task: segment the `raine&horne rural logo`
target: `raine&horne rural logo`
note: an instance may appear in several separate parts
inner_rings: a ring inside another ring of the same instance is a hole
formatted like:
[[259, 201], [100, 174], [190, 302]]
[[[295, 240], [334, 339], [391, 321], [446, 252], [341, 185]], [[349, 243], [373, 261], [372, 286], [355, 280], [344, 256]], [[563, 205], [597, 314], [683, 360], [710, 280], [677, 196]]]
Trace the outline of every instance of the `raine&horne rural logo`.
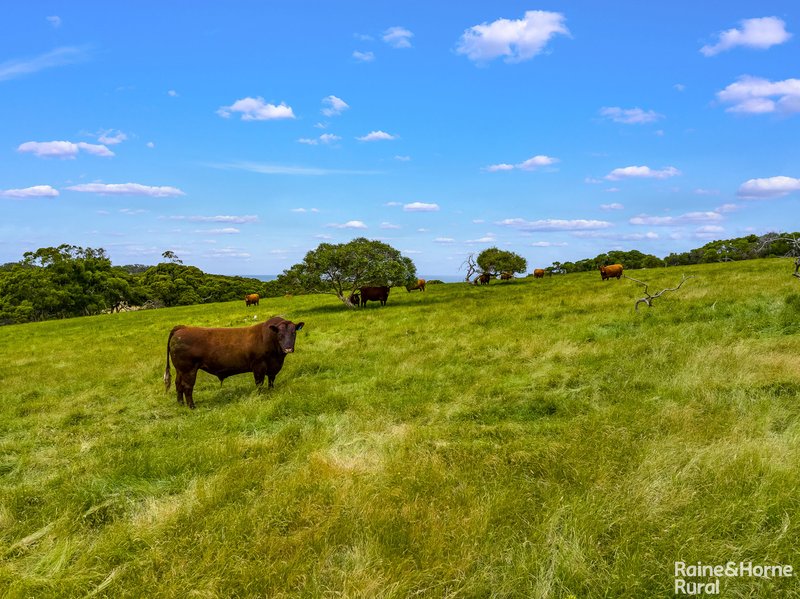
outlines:
[[793, 565], [772, 565], [754, 564], [750, 562], [741, 562], [729, 561], [725, 564], [709, 565], [699, 561], [695, 564], [688, 564], [682, 561], [677, 561], [674, 565], [674, 594], [679, 595], [693, 596], [706, 595], [720, 595], [720, 578], [740, 578], [744, 577], [765, 579], [794, 577]]

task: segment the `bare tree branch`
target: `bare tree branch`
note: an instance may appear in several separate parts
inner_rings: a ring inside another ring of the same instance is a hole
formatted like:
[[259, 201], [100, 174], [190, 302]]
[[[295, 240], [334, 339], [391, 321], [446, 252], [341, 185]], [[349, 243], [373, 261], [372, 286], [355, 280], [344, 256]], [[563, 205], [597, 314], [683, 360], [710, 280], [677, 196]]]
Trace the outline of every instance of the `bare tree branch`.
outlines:
[[480, 270], [474, 258], [474, 253], [471, 253], [458, 269], [460, 270], [466, 266], [467, 272], [465, 279], [466, 282], [470, 282], [473, 275], [477, 274]]
[[654, 294], [650, 294], [648, 291], [648, 284], [623, 274], [622, 276], [627, 279], [631, 280], [644, 286], [644, 291], [645, 297], [635, 301], [635, 310], [638, 311], [638, 307], [640, 303], [645, 303], [648, 307], [652, 307], [652, 301], [668, 291], [676, 291], [682, 286], [684, 282], [694, 277], [694, 275], [690, 276], [682, 275], [682, 279], [676, 287], [664, 289]]

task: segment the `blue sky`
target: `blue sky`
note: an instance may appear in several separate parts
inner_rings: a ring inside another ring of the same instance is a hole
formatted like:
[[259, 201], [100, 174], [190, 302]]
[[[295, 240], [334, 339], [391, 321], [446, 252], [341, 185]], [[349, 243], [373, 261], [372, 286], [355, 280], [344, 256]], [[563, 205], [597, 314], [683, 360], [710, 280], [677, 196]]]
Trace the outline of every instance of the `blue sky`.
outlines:
[[166, 249], [209, 273], [270, 275], [291, 266], [322, 241], [338, 243], [360, 236], [386, 241], [414, 260], [421, 274], [455, 275], [467, 255], [494, 245], [526, 256], [530, 269], [616, 249], [637, 249], [663, 257], [716, 239], [800, 228], [797, 211], [800, 188], [800, 6], [795, 2], [614, 2], [377, 2], [373, 0], [339, 2], [131, 3], [65, 2], [8, 3], [0, 20], [0, 262], [19, 260], [25, 251], [64, 243], [106, 249], [115, 264], [158, 262]]

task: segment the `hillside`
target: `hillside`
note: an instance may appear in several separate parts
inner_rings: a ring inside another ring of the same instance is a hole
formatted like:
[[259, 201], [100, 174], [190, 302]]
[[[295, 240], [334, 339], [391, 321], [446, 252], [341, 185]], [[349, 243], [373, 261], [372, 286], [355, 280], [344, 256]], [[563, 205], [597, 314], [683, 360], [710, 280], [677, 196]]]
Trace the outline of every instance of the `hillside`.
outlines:
[[[263, 300], [256, 309], [241, 301], [135, 312], [0, 327], [0, 545], [0, 594], [9, 597], [303, 596], [424, 597], [674, 597], [674, 562], [724, 564], [729, 561], [795, 565], [800, 537], [800, 401], [800, 285], [785, 258], [634, 271], [655, 292], [694, 274], [680, 290], [633, 311], [642, 288], [629, 280], [601, 281], [597, 271], [488, 285], [436, 284], [423, 293], [392, 289], [387, 306], [348, 310], [333, 296], [296, 296]], [[242, 326], [278, 314], [306, 324], [272, 391], [258, 394], [248, 374], [224, 381], [201, 373], [195, 390], [196, 411], [178, 405], [162, 384], [167, 336], [173, 325]], [[797, 579], [721, 578], [722, 596], [795, 596]]]

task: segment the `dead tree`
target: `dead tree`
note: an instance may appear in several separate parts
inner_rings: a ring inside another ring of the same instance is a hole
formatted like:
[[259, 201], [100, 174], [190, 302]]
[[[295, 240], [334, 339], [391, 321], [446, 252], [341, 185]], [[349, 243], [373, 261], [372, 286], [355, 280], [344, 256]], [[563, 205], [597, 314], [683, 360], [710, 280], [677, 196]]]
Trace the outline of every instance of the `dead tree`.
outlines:
[[623, 274], [622, 276], [627, 279], [631, 280], [644, 286], [645, 297], [635, 301], [635, 310], [638, 311], [638, 307], [640, 303], [645, 303], [648, 307], [652, 307], [652, 301], [658, 298], [665, 293], [669, 291], [677, 291], [683, 284], [683, 283], [689, 279], [694, 278], [694, 275], [688, 277], [684, 274], [681, 281], [677, 286], [678, 287], [664, 289], [654, 294], [650, 294], [648, 291], [648, 284]]
[[476, 274], [480, 272], [480, 268], [477, 264], [474, 258], [474, 254], [469, 254], [466, 260], [462, 264], [459, 268], [459, 271], [466, 266], [467, 272], [465, 279], [466, 282], [471, 282], [472, 277]]
[[791, 275], [800, 279], [800, 237], [793, 235], [779, 235], [771, 233], [761, 237], [762, 242], [757, 251], [760, 252], [773, 242], [780, 241], [786, 241], [789, 245], [789, 251], [783, 256], [794, 258], [795, 271]]

